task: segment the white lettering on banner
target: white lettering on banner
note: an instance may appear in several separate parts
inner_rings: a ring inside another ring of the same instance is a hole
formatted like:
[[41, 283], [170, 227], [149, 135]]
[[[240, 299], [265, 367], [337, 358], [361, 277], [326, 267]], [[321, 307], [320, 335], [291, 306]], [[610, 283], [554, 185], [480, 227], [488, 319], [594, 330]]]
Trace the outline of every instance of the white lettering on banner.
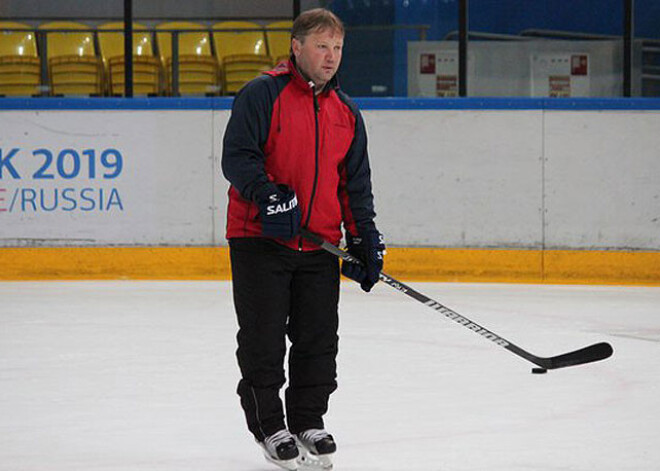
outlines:
[[[87, 213], [92, 212], [124, 211], [124, 204], [119, 190], [116, 186], [108, 187], [106, 182], [116, 182], [122, 173], [124, 162], [123, 154], [118, 150], [111, 148], [100, 151], [93, 149], [85, 149], [81, 151], [71, 148], [56, 151], [46, 148], [40, 148], [30, 151], [15, 147], [13, 148], [0, 148], [0, 213], [31, 213], [59, 211]], [[17, 187], [12, 187], [14, 182], [22, 184]], [[65, 182], [67, 186], [60, 186], [59, 182]]]

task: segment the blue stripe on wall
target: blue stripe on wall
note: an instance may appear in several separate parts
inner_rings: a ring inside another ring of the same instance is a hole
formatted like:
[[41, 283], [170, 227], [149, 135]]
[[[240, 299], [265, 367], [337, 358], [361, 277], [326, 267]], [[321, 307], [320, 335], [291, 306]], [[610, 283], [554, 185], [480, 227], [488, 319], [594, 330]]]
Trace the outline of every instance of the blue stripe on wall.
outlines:
[[105, 98], [101, 97], [91, 98], [57, 98], [48, 97], [44, 98], [0, 98], [0, 110], [113, 110], [199, 110], [230, 109], [234, 99], [230, 97], [217, 97], [213, 98], [199, 97], [193, 97], [179, 98], [167, 97]]
[[[480, 98], [476, 97], [451, 99], [445, 98], [374, 98], [365, 97], [354, 99], [362, 110], [422, 110], [445, 109], [492, 109], [501, 110], [540, 109], [563, 110], [660, 110], [660, 98], [582, 98], [560, 99], [536, 98]], [[234, 99], [230, 97], [204, 98], [175, 98], [162, 97], [154, 98], [0, 98], [0, 111], [15, 110], [225, 110], [230, 109]]]

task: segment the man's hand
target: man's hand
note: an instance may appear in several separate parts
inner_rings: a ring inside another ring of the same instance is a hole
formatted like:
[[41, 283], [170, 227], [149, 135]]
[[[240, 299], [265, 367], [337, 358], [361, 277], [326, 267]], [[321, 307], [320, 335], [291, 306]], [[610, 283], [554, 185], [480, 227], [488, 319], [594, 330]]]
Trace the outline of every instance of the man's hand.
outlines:
[[263, 185], [255, 194], [255, 200], [259, 207], [262, 226], [262, 234], [267, 237], [274, 237], [289, 240], [296, 236], [299, 232], [301, 220], [301, 213], [295, 192], [285, 185], [270, 182]]
[[353, 237], [350, 233], [346, 232], [347, 244], [347, 249], [350, 254], [362, 261], [365, 265], [361, 265], [344, 261], [342, 264], [342, 274], [360, 283], [361, 287], [365, 292], [369, 292], [379, 279], [379, 275], [383, 267], [383, 257], [386, 248], [383, 240], [383, 236], [375, 229], [366, 232], [357, 237]]

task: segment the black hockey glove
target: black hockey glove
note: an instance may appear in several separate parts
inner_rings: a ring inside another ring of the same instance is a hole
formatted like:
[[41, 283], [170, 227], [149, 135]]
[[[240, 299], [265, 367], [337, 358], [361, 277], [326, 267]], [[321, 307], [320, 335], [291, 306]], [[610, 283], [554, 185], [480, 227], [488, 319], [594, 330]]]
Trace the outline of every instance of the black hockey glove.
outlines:
[[347, 249], [350, 254], [362, 261], [364, 265], [343, 261], [341, 270], [343, 275], [360, 283], [361, 287], [365, 292], [369, 292], [379, 279], [379, 275], [383, 267], [383, 257], [386, 248], [384, 243], [383, 236], [375, 229], [366, 232], [357, 237], [353, 237], [350, 233], [346, 232], [347, 245]]
[[274, 237], [289, 240], [296, 236], [299, 232], [301, 220], [301, 213], [295, 192], [285, 185], [270, 182], [261, 186], [255, 194], [255, 201], [259, 206], [260, 214], [262, 225], [262, 234], [267, 237]]

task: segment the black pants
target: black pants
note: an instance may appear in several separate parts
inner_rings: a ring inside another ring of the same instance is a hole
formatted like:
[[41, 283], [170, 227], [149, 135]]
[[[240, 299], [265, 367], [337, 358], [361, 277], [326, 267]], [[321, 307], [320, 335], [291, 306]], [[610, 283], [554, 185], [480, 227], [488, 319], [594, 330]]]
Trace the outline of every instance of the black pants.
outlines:
[[234, 302], [239, 325], [237, 357], [242, 376], [238, 386], [238, 391], [249, 429], [259, 441], [285, 427], [283, 407], [279, 392], [285, 382], [284, 364], [287, 335], [291, 343], [289, 354], [289, 382], [285, 395], [287, 425], [292, 434], [308, 429], [324, 427], [322, 416], [327, 412], [329, 395], [336, 389], [336, 358], [338, 347], [339, 264], [335, 256], [324, 251], [301, 252], [290, 249], [268, 239], [254, 238], [230, 239]]

